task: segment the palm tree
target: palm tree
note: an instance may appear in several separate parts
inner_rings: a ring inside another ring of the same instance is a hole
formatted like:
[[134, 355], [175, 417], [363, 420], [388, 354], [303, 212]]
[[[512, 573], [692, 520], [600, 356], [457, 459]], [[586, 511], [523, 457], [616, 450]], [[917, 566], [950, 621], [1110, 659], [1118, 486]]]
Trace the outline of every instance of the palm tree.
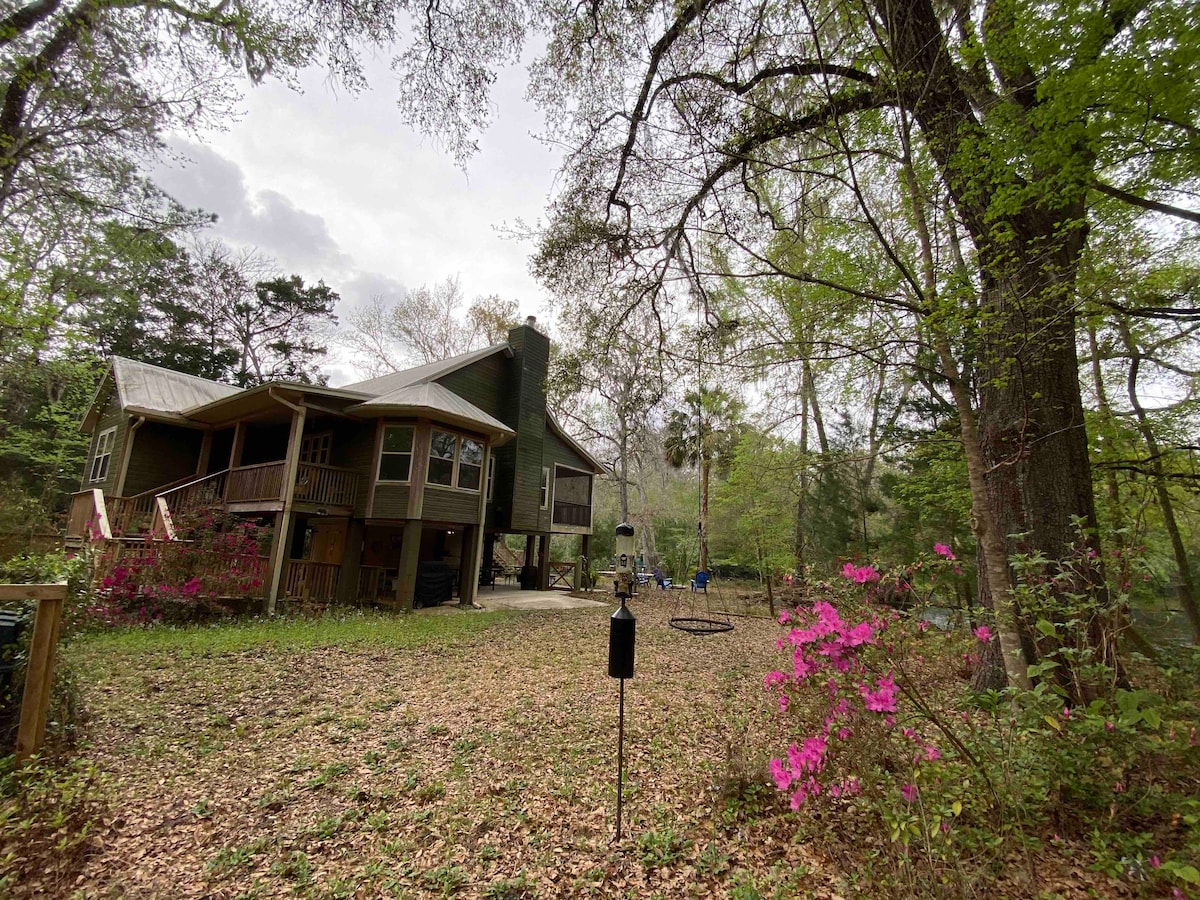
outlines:
[[708, 571], [708, 534], [710, 477], [714, 462], [719, 465], [730, 456], [738, 440], [743, 402], [720, 388], [701, 387], [699, 391], [690, 391], [683, 397], [683, 409], [674, 410], [667, 422], [663, 453], [668, 464], [677, 469], [694, 465], [699, 466], [699, 570]]

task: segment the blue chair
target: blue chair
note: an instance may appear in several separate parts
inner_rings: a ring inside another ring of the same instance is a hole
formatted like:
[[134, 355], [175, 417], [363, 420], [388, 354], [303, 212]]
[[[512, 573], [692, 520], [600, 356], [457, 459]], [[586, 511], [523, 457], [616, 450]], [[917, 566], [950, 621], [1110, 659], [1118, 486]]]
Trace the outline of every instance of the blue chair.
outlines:
[[690, 582], [692, 592], [702, 591], [707, 594], [707, 588], [710, 578], [709, 572], [703, 571], [697, 571], [694, 578]]

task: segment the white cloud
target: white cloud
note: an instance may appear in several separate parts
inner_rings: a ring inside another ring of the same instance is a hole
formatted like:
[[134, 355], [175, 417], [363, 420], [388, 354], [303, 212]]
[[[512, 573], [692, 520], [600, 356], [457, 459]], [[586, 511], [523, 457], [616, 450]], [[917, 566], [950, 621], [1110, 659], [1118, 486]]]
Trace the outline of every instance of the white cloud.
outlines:
[[[151, 176], [180, 202], [218, 214], [214, 234], [235, 245], [256, 247], [286, 270], [313, 282], [320, 277], [343, 297], [339, 315], [375, 296], [398, 297], [408, 288], [457, 276], [467, 299], [492, 293], [519, 301], [521, 317], [532, 314], [545, 323], [549, 318], [543, 292], [528, 271], [529, 247], [500, 235], [499, 228], [518, 219], [533, 222], [541, 216], [560, 157], [529, 135], [541, 125], [539, 116], [522, 100], [525, 78], [521, 70], [502, 72], [495, 87], [496, 123], [480, 140], [480, 152], [465, 174], [441, 151], [402, 124], [393, 102], [398, 85], [383, 61], [371, 67], [373, 90], [357, 96], [337, 95], [317, 71], [303, 73], [303, 94], [269, 82], [248, 92], [245, 115], [225, 131], [203, 135], [203, 143], [176, 139], [171, 147], [189, 163], [158, 167]], [[351, 362], [330, 360], [329, 370], [348, 366]]]

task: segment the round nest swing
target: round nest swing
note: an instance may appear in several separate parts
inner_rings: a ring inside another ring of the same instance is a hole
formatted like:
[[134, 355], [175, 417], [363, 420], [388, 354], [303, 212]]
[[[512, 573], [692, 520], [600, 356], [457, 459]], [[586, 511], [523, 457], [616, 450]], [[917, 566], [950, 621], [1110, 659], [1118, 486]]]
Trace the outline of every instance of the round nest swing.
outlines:
[[670, 627], [698, 636], [723, 633], [734, 630], [734, 625], [728, 621], [720, 621], [715, 619], [691, 617], [672, 617], [669, 621]]

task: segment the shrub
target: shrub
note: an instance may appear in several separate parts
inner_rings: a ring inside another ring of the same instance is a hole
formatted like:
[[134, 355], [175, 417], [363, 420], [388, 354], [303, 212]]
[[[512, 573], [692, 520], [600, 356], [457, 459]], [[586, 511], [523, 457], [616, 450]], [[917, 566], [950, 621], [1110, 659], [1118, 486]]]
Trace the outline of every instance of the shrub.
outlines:
[[90, 603], [82, 613], [87, 622], [103, 625], [142, 625], [164, 621], [181, 623], [228, 612], [228, 600], [262, 595], [264, 561], [260, 553], [263, 542], [269, 543], [268, 531], [254, 523], [210, 509], [199, 509], [179, 518], [175, 524], [182, 540], [149, 542], [135, 545], [111, 544], [97, 567], [99, 580]]
[[[966, 888], [980, 869], [999, 865], [1006, 855], [1039, 843], [1047, 848], [1084, 847], [1091, 867], [1104, 876], [1121, 879], [1143, 896], [1156, 896], [1200, 882], [1200, 803], [1194, 800], [1200, 780], [1200, 755], [1195, 728], [1200, 651], [1173, 659], [1169, 667], [1140, 666], [1137, 687], [1130, 682], [1080, 708], [1063, 701], [1070, 691], [1049, 675], [1063, 662], [1053, 655], [1031, 669], [1036, 687], [975, 695], [940, 662], [972, 656], [979, 642], [992, 639], [987, 625], [970, 634], [943, 632], [861, 598], [879, 583], [870, 567], [850, 566], [845, 577], [856, 584], [834, 604], [820, 600], [780, 616], [789, 631], [778, 643], [789, 664], [765, 677], [766, 687], [778, 695], [778, 709], [798, 736], [771, 764], [773, 781], [790, 796], [791, 805], [832, 830], [844, 847], [866, 847], [847, 869], [875, 866], [870, 876], [879, 893], [935, 895]], [[1019, 590], [1039, 600], [1039, 628], [1065, 627], [1085, 604], [1077, 595], [1074, 609], [1051, 608], [1051, 592], [1030, 579]], [[1072, 671], [1092, 678], [1116, 676], [1065, 639], [1060, 653], [1071, 656]]]

